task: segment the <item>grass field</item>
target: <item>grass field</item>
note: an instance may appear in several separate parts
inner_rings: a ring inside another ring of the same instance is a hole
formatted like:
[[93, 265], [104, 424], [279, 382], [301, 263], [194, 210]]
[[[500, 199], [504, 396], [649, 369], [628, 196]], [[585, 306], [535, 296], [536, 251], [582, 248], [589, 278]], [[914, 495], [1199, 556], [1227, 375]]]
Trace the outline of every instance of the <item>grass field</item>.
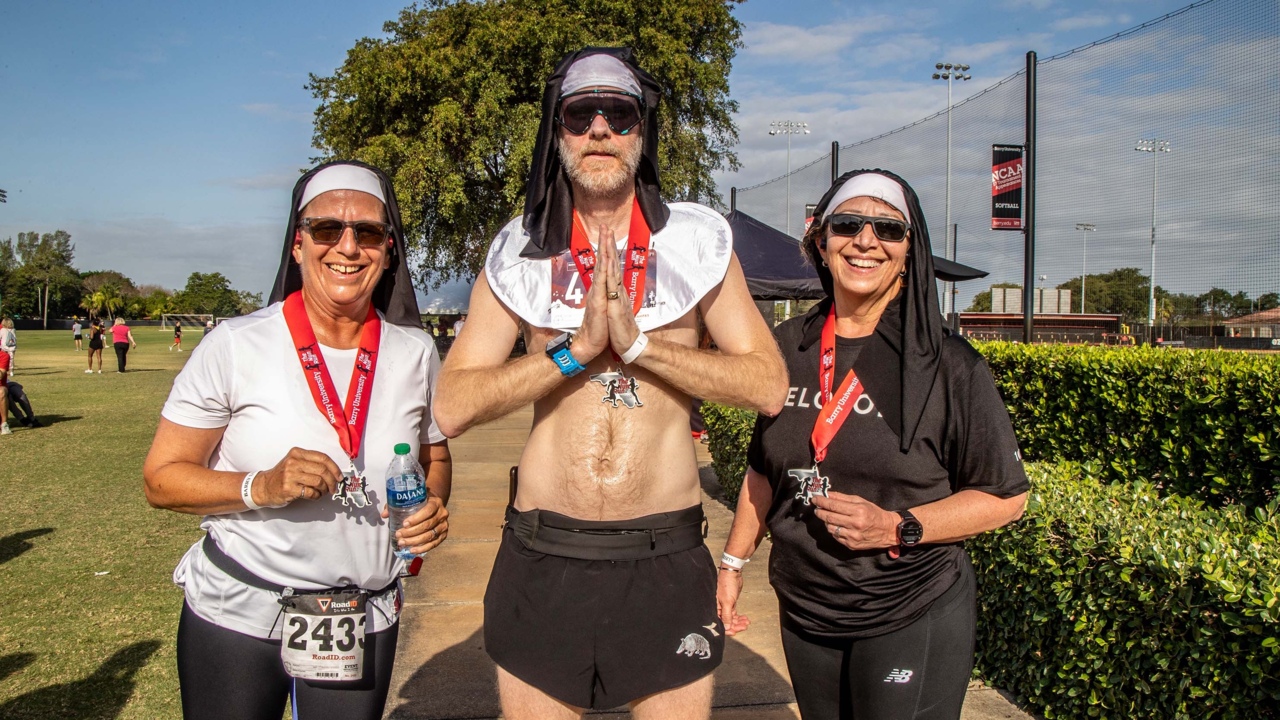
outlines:
[[[129, 353], [129, 373], [116, 374], [113, 349], [104, 349], [103, 374], [84, 375], [87, 352], [76, 352], [69, 331], [20, 331], [14, 379], [22, 384], [45, 427], [28, 429], [13, 423], [13, 435], [0, 437], [0, 645], [0, 718], [114, 718], [145, 719], [181, 717], [173, 644], [183, 594], [171, 583], [171, 572], [184, 551], [201, 535], [198, 518], [150, 508], [143, 497], [141, 467], [171, 382], [190, 353], [168, 352], [171, 334], [151, 327], [133, 330], [139, 346]], [[194, 347], [201, 333], [189, 331], [185, 342]]]

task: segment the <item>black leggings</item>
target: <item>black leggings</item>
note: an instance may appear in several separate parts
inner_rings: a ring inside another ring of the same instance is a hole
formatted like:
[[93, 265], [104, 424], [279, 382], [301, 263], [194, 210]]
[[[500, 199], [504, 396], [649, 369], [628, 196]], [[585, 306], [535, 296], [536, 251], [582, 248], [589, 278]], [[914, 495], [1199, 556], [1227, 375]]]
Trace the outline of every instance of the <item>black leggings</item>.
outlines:
[[114, 342], [114, 348], [117, 358], [119, 372], [125, 372], [126, 366], [126, 356], [129, 350], [129, 343]]
[[280, 656], [281, 640], [264, 640], [217, 626], [199, 617], [184, 604], [177, 637], [177, 660], [184, 720], [280, 720], [288, 697], [292, 700], [293, 718], [300, 720], [342, 719], [347, 720], [379, 720], [382, 716], [389, 688], [398, 635], [398, 624], [380, 632], [367, 634], [365, 639], [364, 680], [348, 682], [319, 682], [296, 680], [285, 673]]
[[782, 636], [784, 650], [801, 717], [807, 720], [959, 720], [973, 664], [975, 628], [975, 583], [972, 569], [966, 557], [960, 578], [938, 599], [924, 616], [905, 628], [877, 637], [854, 639], [833, 639], [808, 635], [788, 621], [783, 611]]

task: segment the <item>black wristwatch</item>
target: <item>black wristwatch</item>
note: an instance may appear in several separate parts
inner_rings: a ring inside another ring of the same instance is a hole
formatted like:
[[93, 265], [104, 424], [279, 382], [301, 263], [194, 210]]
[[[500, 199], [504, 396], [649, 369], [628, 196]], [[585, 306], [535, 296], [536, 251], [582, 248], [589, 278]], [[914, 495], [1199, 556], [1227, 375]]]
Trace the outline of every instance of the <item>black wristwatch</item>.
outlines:
[[574, 357], [570, 350], [572, 336], [566, 332], [550, 340], [546, 347], [546, 354], [555, 362], [557, 367], [564, 376], [571, 377], [586, 369]]
[[903, 510], [898, 512], [902, 519], [897, 528], [898, 544], [903, 547], [911, 547], [917, 545], [921, 540], [923, 536], [923, 528], [921, 524], [909, 510]]

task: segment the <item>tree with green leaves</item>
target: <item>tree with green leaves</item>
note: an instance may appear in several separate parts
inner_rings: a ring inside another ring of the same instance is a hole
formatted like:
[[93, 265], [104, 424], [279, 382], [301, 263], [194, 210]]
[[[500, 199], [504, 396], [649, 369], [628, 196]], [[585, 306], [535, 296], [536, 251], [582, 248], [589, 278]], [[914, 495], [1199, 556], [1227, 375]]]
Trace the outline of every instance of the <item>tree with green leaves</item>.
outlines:
[[52, 304], [54, 317], [74, 312], [80, 301], [80, 277], [71, 264], [75, 253], [70, 234], [61, 229], [52, 233], [20, 232], [13, 248], [18, 265], [5, 278], [6, 302], [14, 313], [41, 316], [46, 329]]
[[309, 87], [321, 105], [316, 109], [314, 143], [326, 158], [356, 158], [381, 167], [393, 178], [410, 248], [421, 267], [423, 285], [477, 275], [492, 237], [507, 221], [521, 213], [546, 79], [564, 54], [588, 45], [630, 45], [644, 68], [665, 88], [659, 112], [659, 160], [664, 196], [671, 200], [716, 201], [712, 171], [739, 167], [732, 149], [738, 138], [732, 117], [738, 106], [727, 96], [730, 64], [741, 43], [741, 26], [730, 10], [740, 0], [429, 0], [422, 6], [412, 6], [384, 25], [385, 39], [364, 38], [348, 51], [346, 61], [331, 77], [312, 76]]
[[184, 289], [174, 294], [172, 301], [175, 312], [197, 314], [211, 314], [217, 316], [233, 316], [238, 314], [240, 299], [236, 291], [231, 288], [230, 281], [219, 272], [207, 273], [194, 272], [189, 277]]

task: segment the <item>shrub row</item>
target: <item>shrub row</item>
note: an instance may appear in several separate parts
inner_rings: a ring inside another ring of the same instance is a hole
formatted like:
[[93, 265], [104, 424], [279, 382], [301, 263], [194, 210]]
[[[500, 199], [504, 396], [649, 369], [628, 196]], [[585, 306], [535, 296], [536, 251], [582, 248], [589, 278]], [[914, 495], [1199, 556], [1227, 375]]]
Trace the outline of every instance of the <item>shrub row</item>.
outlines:
[[720, 485], [730, 501], [736, 503], [747, 467], [747, 452], [756, 416], [756, 412], [705, 402], [701, 408], [704, 423], [708, 432], [708, 446], [713, 459], [712, 465]]
[[1280, 361], [1270, 356], [1222, 352], [1050, 345], [1024, 345], [994, 342], [977, 346], [989, 363], [1011, 416], [1025, 459], [1054, 461], [1063, 460], [1097, 463], [1107, 481], [1149, 481], [1170, 492], [1199, 497], [1214, 505], [1241, 503], [1250, 506], [1265, 505], [1280, 494]]
[[1280, 718], [1280, 520], [1276, 503], [1252, 510], [1252, 519], [1242, 507], [1207, 508], [1199, 500], [1159, 493], [1150, 484], [1108, 484], [1082, 474], [1080, 465], [1029, 465], [1033, 489], [1022, 521], [967, 541], [979, 577], [977, 671], [990, 682], [1017, 695], [1048, 718]]

